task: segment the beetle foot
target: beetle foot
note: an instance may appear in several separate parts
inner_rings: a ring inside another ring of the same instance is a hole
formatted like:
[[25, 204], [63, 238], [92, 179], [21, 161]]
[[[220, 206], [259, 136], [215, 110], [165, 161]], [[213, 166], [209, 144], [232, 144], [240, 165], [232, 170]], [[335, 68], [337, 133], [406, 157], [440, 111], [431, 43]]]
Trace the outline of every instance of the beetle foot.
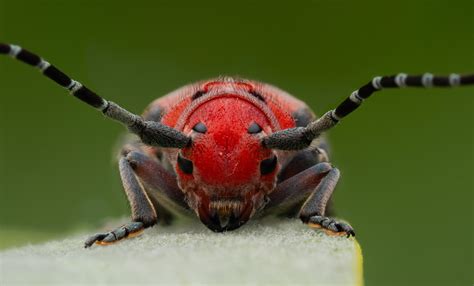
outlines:
[[316, 216], [311, 216], [307, 222], [308, 226], [315, 228], [323, 228], [327, 234], [331, 235], [340, 236], [345, 235], [348, 237], [355, 236], [354, 230], [349, 224], [342, 222], [330, 217], [320, 216], [314, 215]]
[[86, 248], [91, 247], [94, 243], [100, 245], [106, 245], [114, 243], [122, 239], [134, 237], [138, 235], [142, 232], [144, 228], [144, 224], [141, 222], [132, 222], [122, 226], [112, 231], [104, 233], [99, 233], [92, 236], [87, 239], [84, 246]]

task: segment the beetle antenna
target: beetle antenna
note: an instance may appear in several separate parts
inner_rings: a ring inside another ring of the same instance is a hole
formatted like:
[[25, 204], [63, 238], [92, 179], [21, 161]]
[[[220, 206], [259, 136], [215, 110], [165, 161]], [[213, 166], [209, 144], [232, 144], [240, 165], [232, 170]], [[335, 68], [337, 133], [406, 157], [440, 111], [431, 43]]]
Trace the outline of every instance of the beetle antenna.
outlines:
[[299, 127], [282, 130], [274, 133], [268, 136], [263, 139], [263, 144], [266, 148], [285, 150], [299, 150], [308, 147], [314, 139], [318, 137], [321, 133], [333, 127], [343, 118], [355, 110], [368, 98], [375, 92], [385, 88], [422, 87], [428, 88], [433, 87], [454, 87], [474, 84], [474, 74], [466, 75], [452, 74], [448, 76], [435, 76], [429, 73], [421, 75], [413, 76], [402, 73], [397, 75], [387, 76], [379, 76], [375, 77], [365, 85], [355, 91], [334, 109], [327, 112], [321, 117], [311, 122], [305, 127]]
[[76, 80], [72, 79], [53, 65], [43, 59], [39, 56], [24, 49], [19, 46], [0, 43], [0, 54], [7, 54], [23, 62], [39, 69], [44, 75], [69, 91], [72, 95], [91, 106], [101, 111], [104, 115], [121, 123], [127, 127], [132, 132], [138, 135], [145, 144], [153, 146], [181, 148], [188, 146], [191, 140], [181, 132], [170, 127], [154, 121], [146, 121], [141, 117], [130, 112], [116, 104], [101, 97]]

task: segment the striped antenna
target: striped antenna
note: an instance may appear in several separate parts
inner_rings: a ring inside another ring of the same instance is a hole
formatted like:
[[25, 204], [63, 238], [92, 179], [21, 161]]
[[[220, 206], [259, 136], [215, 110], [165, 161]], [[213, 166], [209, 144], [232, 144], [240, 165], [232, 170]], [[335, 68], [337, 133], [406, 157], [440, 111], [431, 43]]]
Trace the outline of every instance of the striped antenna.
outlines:
[[47, 77], [68, 90], [70, 94], [100, 111], [106, 116], [123, 124], [132, 132], [138, 135], [145, 144], [153, 146], [181, 148], [190, 145], [190, 138], [179, 131], [158, 122], [144, 120], [139, 116], [128, 111], [116, 104], [101, 97], [76, 80], [72, 79], [57, 68], [37, 55], [16, 45], [4, 44], [0, 43], [0, 54], [6, 54], [23, 62], [37, 68]]
[[318, 137], [321, 133], [333, 127], [343, 118], [355, 110], [368, 98], [375, 92], [385, 88], [424, 87], [424, 88], [439, 87], [454, 87], [474, 84], [474, 74], [464, 75], [452, 74], [448, 76], [435, 76], [429, 73], [421, 75], [413, 76], [401, 73], [393, 76], [379, 76], [375, 77], [365, 85], [355, 91], [333, 110], [330, 110], [318, 119], [310, 123], [305, 127], [299, 127], [282, 130], [274, 133], [268, 136], [263, 139], [263, 145], [268, 148], [284, 150], [299, 150], [308, 147], [314, 139]]

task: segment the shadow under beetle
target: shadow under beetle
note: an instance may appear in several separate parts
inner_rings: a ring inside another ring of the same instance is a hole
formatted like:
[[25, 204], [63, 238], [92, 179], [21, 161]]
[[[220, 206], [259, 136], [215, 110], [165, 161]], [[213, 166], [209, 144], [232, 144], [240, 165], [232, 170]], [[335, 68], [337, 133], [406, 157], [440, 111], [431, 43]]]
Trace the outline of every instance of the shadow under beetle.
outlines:
[[7, 54], [21, 61], [38, 68], [43, 74], [68, 90], [74, 96], [102, 112], [105, 116], [122, 123], [136, 136], [123, 146], [119, 162], [120, 175], [132, 211], [132, 222], [109, 232], [96, 234], [85, 241], [85, 248], [95, 244], [108, 244], [132, 236], [166, 218], [175, 215], [195, 215], [210, 229], [216, 232], [229, 231], [240, 227], [250, 219], [272, 213], [297, 216], [309, 226], [322, 228], [331, 234], [355, 235], [353, 228], [348, 224], [330, 217], [327, 207], [339, 177], [339, 170], [328, 163], [327, 144], [321, 135], [354, 110], [373, 93], [384, 88], [419, 87], [450, 87], [474, 84], [474, 74], [464, 76], [453, 74], [446, 77], [428, 74], [413, 76], [404, 74], [376, 77], [368, 83], [355, 91], [334, 109], [317, 118], [304, 102], [273, 86], [261, 82], [225, 77], [190, 84], [152, 102], [141, 116], [135, 115], [116, 104], [101, 97], [80, 83], [74, 80], [40, 57], [16, 45], [0, 44], [0, 54]]

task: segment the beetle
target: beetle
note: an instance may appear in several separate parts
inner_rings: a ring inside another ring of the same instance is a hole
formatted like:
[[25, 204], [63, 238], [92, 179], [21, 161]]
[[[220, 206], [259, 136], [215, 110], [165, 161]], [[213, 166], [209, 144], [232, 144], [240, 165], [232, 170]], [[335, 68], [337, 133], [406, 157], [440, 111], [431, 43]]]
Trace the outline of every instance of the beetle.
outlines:
[[375, 92], [385, 88], [420, 87], [451, 87], [474, 84], [474, 74], [464, 75], [434, 76], [428, 73], [414, 76], [401, 73], [396, 75], [376, 77], [355, 91], [335, 108], [317, 118], [306, 104], [284, 91], [265, 83], [233, 77], [221, 77], [187, 85], [153, 101], [141, 116], [131, 113], [114, 102], [106, 100], [37, 55], [16, 45], [0, 44], [0, 54], [6, 54], [37, 68], [47, 77], [68, 90], [72, 95], [102, 112], [105, 116], [121, 123], [134, 135], [123, 147], [120, 153], [119, 168], [123, 186], [131, 208], [131, 222], [109, 232], [96, 234], [86, 240], [85, 247], [108, 244], [137, 235], [143, 230], [171, 216], [183, 215], [196, 217], [211, 230], [217, 232], [229, 231], [239, 228], [252, 218], [256, 218], [269, 214], [294, 215], [311, 227], [322, 228], [330, 234], [356, 236], [353, 228], [347, 223], [333, 218], [328, 205], [340, 175], [339, 170], [330, 164], [324, 132], [336, 126], [338, 122], [356, 109]]

